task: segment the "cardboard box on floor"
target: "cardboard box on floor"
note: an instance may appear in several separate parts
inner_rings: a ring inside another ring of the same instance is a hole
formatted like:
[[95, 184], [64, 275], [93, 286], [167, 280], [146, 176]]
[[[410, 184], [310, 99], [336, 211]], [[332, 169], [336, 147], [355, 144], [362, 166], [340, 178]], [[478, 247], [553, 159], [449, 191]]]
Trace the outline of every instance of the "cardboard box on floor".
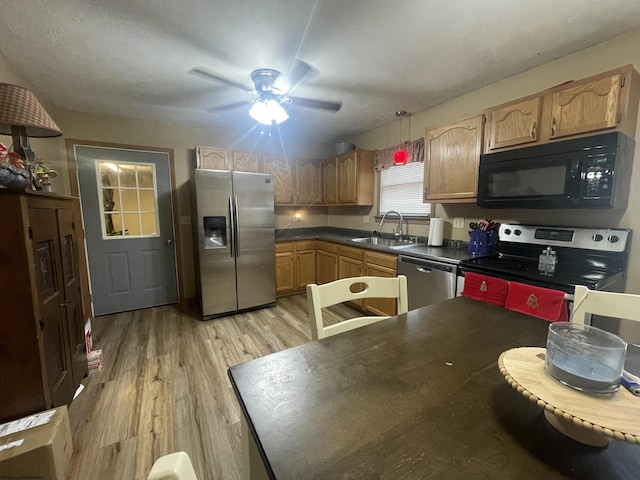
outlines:
[[[54, 413], [48, 423], [14, 432], [0, 437], [0, 478], [35, 478], [45, 480], [66, 480], [73, 448], [69, 419], [66, 405], [54, 409]], [[32, 416], [20, 420], [29, 420]]]

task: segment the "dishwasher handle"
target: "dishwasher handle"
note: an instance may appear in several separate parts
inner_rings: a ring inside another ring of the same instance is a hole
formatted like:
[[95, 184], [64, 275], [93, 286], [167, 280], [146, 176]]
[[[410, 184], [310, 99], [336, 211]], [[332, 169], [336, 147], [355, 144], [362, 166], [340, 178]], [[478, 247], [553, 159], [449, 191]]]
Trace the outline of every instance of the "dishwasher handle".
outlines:
[[444, 271], [450, 273], [455, 273], [456, 265], [448, 263], [412, 257], [400, 256], [399, 261], [400, 264], [409, 264], [415, 266], [416, 270], [423, 273], [431, 273], [431, 270], [437, 270]]

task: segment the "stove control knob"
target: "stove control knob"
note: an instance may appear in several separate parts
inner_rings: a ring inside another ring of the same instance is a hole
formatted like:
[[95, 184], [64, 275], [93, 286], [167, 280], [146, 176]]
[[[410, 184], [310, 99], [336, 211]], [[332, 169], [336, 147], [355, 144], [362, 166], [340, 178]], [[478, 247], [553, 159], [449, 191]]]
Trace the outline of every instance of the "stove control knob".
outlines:
[[596, 242], [599, 242], [603, 240], [603, 236], [600, 234], [595, 234], [592, 236], [592, 240]]
[[619, 241], [619, 237], [616, 235], [611, 235], [608, 237], [608, 241], [611, 243], [617, 243]]
[[506, 235], [510, 235], [511, 234], [511, 230], [509, 229], [505, 229], [504, 232]]
[[514, 234], [517, 236], [521, 235], [522, 231], [521, 233], [521, 230], [517, 229], [515, 231], [514, 229]]

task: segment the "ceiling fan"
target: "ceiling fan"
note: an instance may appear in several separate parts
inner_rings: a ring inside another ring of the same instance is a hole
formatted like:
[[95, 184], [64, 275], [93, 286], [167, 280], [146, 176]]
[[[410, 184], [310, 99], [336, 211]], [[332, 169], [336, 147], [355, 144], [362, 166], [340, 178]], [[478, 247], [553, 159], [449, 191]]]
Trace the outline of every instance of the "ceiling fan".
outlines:
[[314, 69], [308, 64], [300, 60], [296, 60], [293, 68], [287, 77], [289, 87], [284, 91], [278, 87], [278, 81], [282, 78], [282, 74], [275, 69], [263, 68], [254, 70], [251, 74], [251, 78], [254, 84], [254, 89], [249, 88], [238, 82], [219, 76], [202, 67], [193, 68], [190, 73], [234, 87], [253, 94], [257, 97], [256, 99], [211, 108], [206, 111], [217, 113], [235, 109], [251, 103], [250, 114], [259, 123], [267, 125], [278, 124], [289, 118], [285, 107], [292, 105], [301, 107], [318, 109], [336, 112], [341, 109], [342, 103], [305, 98], [289, 95]]

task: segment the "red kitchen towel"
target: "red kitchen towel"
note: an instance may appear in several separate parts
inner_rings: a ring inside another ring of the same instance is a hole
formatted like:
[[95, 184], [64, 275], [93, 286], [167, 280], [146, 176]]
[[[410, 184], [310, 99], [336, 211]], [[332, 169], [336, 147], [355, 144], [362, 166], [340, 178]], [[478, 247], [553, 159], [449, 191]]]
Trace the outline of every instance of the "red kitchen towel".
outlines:
[[506, 304], [506, 308], [512, 310], [547, 320], [551, 322], [562, 321], [568, 321], [568, 309], [564, 292], [555, 290], [532, 286], [516, 282], [509, 282], [508, 293]]
[[462, 295], [473, 299], [500, 306], [505, 306], [507, 296], [508, 282], [502, 279], [491, 277], [471, 272], [467, 272], [465, 276], [464, 287], [461, 293]]

